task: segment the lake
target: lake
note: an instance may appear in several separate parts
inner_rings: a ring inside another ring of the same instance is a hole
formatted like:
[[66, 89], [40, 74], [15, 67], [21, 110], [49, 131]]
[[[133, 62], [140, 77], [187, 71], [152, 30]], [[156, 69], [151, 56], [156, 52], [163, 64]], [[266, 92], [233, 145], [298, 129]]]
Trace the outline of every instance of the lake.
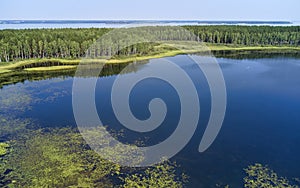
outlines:
[[261, 26], [265, 25], [270, 26], [299, 26], [300, 22], [298, 21], [237, 21], [229, 21], [223, 20], [225, 21], [197, 20], [0, 20], [0, 29], [23, 29], [60, 28], [118, 28], [122, 27], [143, 26], [173, 26], [196, 25], [245, 25], [249, 26], [253, 25], [257, 26]]
[[[209, 149], [202, 153], [198, 153], [198, 147], [210, 115], [211, 105], [211, 95], [207, 81], [202, 71], [185, 54], [166, 58], [186, 72], [193, 82], [198, 93], [201, 111], [197, 129], [188, 145], [170, 160], [180, 164], [180, 171], [185, 172], [189, 177], [188, 187], [223, 187], [228, 184], [232, 187], [241, 187], [246, 174], [244, 170], [247, 166], [259, 163], [266, 165], [280, 176], [287, 177], [291, 182], [300, 175], [300, 152], [299, 148], [300, 142], [300, 58], [292, 55], [251, 54], [252, 58], [248, 56], [229, 57], [218, 55], [216, 59], [222, 70], [227, 90], [227, 106], [226, 113], [222, 128], [214, 142]], [[72, 107], [72, 91], [73, 77], [68, 75], [62, 76], [57, 75], [52, 78], [34, 80], [26, 78], [15, 84], [3, 86], [0, 90], [0, 117], [25, 118], [33, 120], [36, 128], [60, 128], [68, 126], [77, 127], [74, 117]], [[160, 98], [164, 100], [168, 109], [165, 120], [160, 127], [148, 133], [138, 134], [123, 127], [114, 115], [110, 98], [113, 83], [123, 66], [116, 65], [107, 68], [106, 74], [99, 77], [96, 89], [96, 105], [101, 121], [111, 129], [124, 130], [125, 139], [129, 141], [138, 137], [147, 145], [152, 145], [160, 142], [167, 138], [175, 129], [180, 117], [180, 104], [178, 95], [171, 85], [157, 78], [149, 78], [138, 83], [133, 89], [130, 96], [131, 111], [140, 120], [149, 118], [150, 114], [147, 106], [152, 98]], [[155, 66], [154, 60], [130, 64], [131, 70], [119, 77], [133, 77], [142, 71]], [[0, 138], [5, 141], [5, 136]]]

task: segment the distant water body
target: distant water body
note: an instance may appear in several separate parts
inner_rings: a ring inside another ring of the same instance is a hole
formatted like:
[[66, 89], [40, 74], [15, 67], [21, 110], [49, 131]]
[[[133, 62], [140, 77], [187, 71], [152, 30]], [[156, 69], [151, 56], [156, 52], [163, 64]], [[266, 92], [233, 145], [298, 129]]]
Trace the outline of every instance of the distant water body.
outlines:
[[113, 28], [128, 27], [138, 25], [138, 26], [145, 25], [166, 25], [173, 26], [194, 25], [258, 25], [281, 26], [300, 26], [300, 21], [293, 22], [287, 21], [209, 21], [187, 20], [128, 20], [0, 20], [0, 29], [23, 29], [46, 28]]

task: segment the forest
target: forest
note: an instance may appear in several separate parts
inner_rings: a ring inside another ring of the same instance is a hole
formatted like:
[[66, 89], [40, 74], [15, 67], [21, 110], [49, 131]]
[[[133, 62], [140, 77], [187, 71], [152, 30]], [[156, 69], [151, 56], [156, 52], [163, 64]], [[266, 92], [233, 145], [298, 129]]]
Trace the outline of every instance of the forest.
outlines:
[[[67, 29], [42, 29], [0, 30], [0, 62], [9, 62], [19, 60], [35, 58], [62, 58], [75, 59], [83, 57], [86, 53], [90, 46], [106, 33], [112, 30], [108, 28], [99, 28], [77, 29], [65, 28]], [[158, 27], [148, 27], [145, 29], [163, 41], [176, 40], [186, 40], [217, 44], [228, 44], [244, 46], [300, 46], [300, 26], [292, 26], [288, 27], [276, 26], [182, 26], [187, 30], [193, 34], [190, 35], [182, 34], [178, 28], [170, 26]], [[117, 44], [111, 41], [113, 45], [105, 44], [97, 53], [104, 56], [112, 54], [123, 55], [130, 55], [135, 54], [140, 55], [144, 55], [154, 50], [156, 43], [141, 43], [133, 45], [124, 49], [119, 49]]]

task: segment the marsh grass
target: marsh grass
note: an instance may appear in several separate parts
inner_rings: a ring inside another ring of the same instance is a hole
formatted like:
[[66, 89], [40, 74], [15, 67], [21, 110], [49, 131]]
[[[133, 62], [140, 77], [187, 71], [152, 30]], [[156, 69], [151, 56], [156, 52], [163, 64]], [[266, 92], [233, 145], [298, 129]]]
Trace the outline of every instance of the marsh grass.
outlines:
[[65, 70], [72, 69], [76, 69], [77, 66], [73, 65], [67, 65], [63, 66], [55, 66], [43, 67], [27, 68], [23, 69], [26, 71], [52, 71]]

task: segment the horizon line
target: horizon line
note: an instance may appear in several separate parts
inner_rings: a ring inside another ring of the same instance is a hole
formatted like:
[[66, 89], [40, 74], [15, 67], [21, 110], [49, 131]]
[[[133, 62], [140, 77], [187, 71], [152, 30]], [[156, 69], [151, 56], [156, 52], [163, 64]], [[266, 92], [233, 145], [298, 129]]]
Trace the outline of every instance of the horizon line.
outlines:
[[[225, 21], [230, 22], [230, 21], [234, 22], [239, 21], [244, 21], [251, 22], [249, 21], [264, 22], [293, 22], [290, 20], [277, 20], [265, 19], [267, 20], [259, 19], [240, 19], [242, 20], [236, 19], [224, 19], [226, 20], [218, 19], [0, 19], [0, 21], [202, 21]], [[295, 21], [297, 20], [292, 20]]]

